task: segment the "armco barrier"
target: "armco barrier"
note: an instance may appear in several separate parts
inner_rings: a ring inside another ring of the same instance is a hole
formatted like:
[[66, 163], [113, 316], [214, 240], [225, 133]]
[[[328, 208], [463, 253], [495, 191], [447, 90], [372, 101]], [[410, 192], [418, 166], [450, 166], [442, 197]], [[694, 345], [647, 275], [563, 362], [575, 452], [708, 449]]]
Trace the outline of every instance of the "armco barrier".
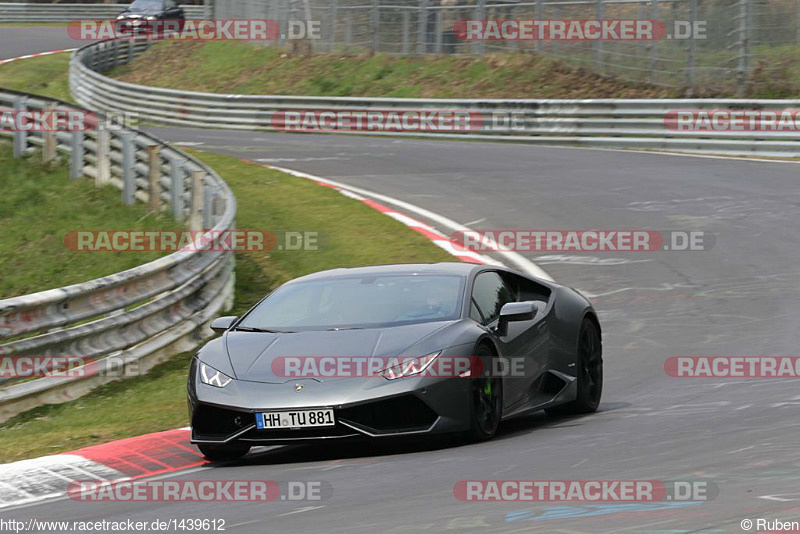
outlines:
[[146, 41], [116, 40], [90, 44], [74, 52], [70, 66], [70, 85], [73, 96], [81, 105], [102, 111], [137, 112], [143, 118], [171, 125], [252, 130], [271, 130], [274, 112], [292, 110], [461, 110], [478, 112], [486, 116], [515, 114], [523, 117], [522, 129], [493, 124], [478, 131], [459, 133], [371, 133], [371, 135], [416, 136], [513, 141], [547, 145], [654, 150], [757, 156], [800, 157], [800, 133], [796, 127], [793, 131], [705, 132], [672, 131], [665, 127], [664, 120], [668, 112], [678, 110], [767, 110], [799, 109], [800, 100], [686, 99], [625, 100], [609, 99], [575, 100], [487, 100], [266, 96], [213, 94], [151, 87], [122, 82], [100, 74], [109, 69], [129, 62], [151, 45]]
[[[131, 3], [117, 4], [77, 4], [55, 3], [44, 4], [38, 3], [0, 3], [0, 22], [67, 22], [80, 19], [101, 20], [114, 18], [128, 7]], [[187, 19], [202, 19], [211, 17], [211, 11], [210, 6], [194, 5], [182, 5]]]
[[[232, 306], [234, 257], [232, 252], [190, 250], [177, 252], [129, 270], [71, 286], [0, 300], [0, 357], [39, 356], [64, 356], [96, 359], [97, 373], [84, 377], [45, 377], [27, 381], [4, 380], [0, 389], [0, 421], [40, 404], [67, 401], [119, 376], [123, 366], [128, 374], [142, 373], [171, 354], [194, 348], [208, 331], [206, 324], [222, 309]], [[214, 171], [190, 155], [170, 147], [154, 137], [110, 122], [101, 114], [98, 127], [91, 131], [49, 133], [0, 131], [0, 137], [12, 137], [16, 157], [32, 153], [42, 147], [45, 159], [70, 158], [72, 178], [91, 176], [98, 185], [111, 184], [122, 190], [122, 203], [150, 202], [150, 183], [158, 184], [161, 197], [150, 204], [153, 209], [168, 210], [177, 220], [188, 221], [191, 229], [232, 230], [237, 202], [227, 185]], [[81, 110], [67, 103], [0, 89], [0, 108], [22, 110]]]

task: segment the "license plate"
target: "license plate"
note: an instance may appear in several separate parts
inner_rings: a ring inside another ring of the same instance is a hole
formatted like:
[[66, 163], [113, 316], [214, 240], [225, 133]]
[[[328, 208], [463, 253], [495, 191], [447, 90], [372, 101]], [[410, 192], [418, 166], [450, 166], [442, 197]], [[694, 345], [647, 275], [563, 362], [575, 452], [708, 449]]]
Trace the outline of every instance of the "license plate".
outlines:
[[286, 411], [274, 412], [255, 412], [257, 429], [280, 429], [301, 428], [331, 426], [335, 425], [334, 415], [332, 409], [321, 409], [317, 410]]

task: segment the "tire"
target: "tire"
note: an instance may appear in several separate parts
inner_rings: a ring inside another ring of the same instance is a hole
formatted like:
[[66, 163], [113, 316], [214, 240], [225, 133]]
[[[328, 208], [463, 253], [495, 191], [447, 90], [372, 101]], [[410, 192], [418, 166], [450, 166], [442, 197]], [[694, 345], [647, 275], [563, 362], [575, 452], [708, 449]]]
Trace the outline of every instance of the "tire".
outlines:
[[595, 323], [587, 318], [583, 320], [578, 339], [577, 370], [577, 395], [575, 400], [569, 403], [544, 410], [550, 415], [577, 415], [595, 412], [599, 405], [602, 393], [603, 375], [602, 342], [599, 330]]
[[206, 459], [214, 461], [227, 461], [239, 459], [249, 452], [251, 446], [242, 444], [230, 445], [197, 444], [200, 451]]
[[470, 430], [467, 437], [472, 441], [483, 441], [491, 439], [495, 434], [499, 425], [502, 414], [502, 378], [491, 376], [491, 362], [496, 356], [491, 348], [483, 343], [476, 348], [475, 356], [483, 362], [483, 373], [478, 377], [470, 377]]

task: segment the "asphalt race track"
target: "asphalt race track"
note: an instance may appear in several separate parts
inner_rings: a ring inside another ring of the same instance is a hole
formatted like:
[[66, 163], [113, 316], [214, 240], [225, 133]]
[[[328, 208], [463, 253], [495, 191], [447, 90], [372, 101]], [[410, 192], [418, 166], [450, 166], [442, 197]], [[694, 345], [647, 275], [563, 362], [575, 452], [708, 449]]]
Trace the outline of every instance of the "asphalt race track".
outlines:
[[[798, 355], [797, 334], [800, 329], [800, 200], [797, 163], [765, 162], [503, 144], [324, 135], [264, 134], [152, 127], [155, 134], [172, 141], [322, 176], [406, 201], [477, 229], [569, 230], [574, 229], [635, 229], [705, 231], [716, 237], [712, 250], [582, 254], [526, 253], [558, 281], [582, 290], [596, 303], [604, 330], [605, 388], [599, 413], [584, 417], [556, 419], [540, 415], [503, 425], [494, 441], [473, 445], [445, 442], [359, 446], [311, 446], [267, 449], [233, 465], [200, 468], [176, 474], [175, 479], [326, 481], [333, 488], [330, 498], [319, 502], [229, 503], [79, 503], [63, 499], [3, 512], [9, 518], [148, 521], [180, 517], [224, 519], [229, 532], [405, 532], [455, 530], [518, 532], [742, 532], [742, 519], [800, 519], [800, 450], [797, 445], [799, 390], [792, 379], [682, 379], [666, 376], [663, 366], [669, 356], [723, 356]], [[614, 480], [709, 481], [719, 489], [711, 501], [622, 504], [459, 502], [452, 490], [457, 480], [531, 480]], [[0, 55], [8, 57], [37, 50], [10, 49], [5, 43], [20, 38], [1, 28]]]
[[0, 60], [36, 53], [56, 50], [76, 48], [88, 43], [78, 42], [68, 36], [65, 27], [41, 25], [19, 25], [17, 26], [0, 26]]

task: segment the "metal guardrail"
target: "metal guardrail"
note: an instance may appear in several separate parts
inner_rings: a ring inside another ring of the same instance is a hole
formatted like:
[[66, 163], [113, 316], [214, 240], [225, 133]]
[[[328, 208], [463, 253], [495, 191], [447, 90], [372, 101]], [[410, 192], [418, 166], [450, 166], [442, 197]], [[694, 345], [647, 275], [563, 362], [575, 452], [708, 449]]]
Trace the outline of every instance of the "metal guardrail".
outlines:
[[[126, 9], [131, 3], [117, 4], [61, 4], [17, 3], [0, 3], [0, 22], [67, 22], [81, 19], [100, 20], [111, 19]], [[211, 17], [211, 7], [200, 5], [182, 5], [187, 19], [205, 19]]]
[[[0, 357], [64, 356], [92, 359], [97, 371], [83, 377], [50, 376], [28, 381], [5, 380], [0, 388], [0, 421], [38, 405], [69, 400], [122, 375], [140, 374], [176, 352], [193, 349], [209, 331], [204, 327], [218, 311], [232, 307], [234, 258], [232, 252], [193, 249], [179, 251], [137, 267], [91, 281], [27, 295], [0, 300]], [[152, 136], [114, 123], [99, 114], [98, 126], [94, 131], [49, 133], [0, 131], [0, 137], [12, 137], [15, 156], [19, 157], [43, 149], [44, 159], [69, 158], [72, 178], [93, 177], [97, 185], [112, 184], [121, 190], [123, 203], [150, 202], [151, 184], [160, 191], [160, 198], [150, 203], [151, 208], [170, 211], [177, 220], [188, 221], [192, 230], [209, 229], [218, 232], [233, 228], [236, 205], [235, 196], [215, 171], [190, 155], [173, 148]], [[0, 89], [0, 108], [24, 110], [84, 110], [68, 103]]]
[[[273, 130], [272, 117], [276, 112], [291, 110], [429, 110], [460, 110], [476, 112], [489, 119], [480, 130], [461, 133], [401, 133], [369, 132], [370, 135], [416, 136], [513, 141], [537, 144], [605, 148], [617, 148], [778, 157], [800, 157], [800, 134], [797, 130], [777, 132], [704, 132], [674, 131], [666, 128], [664, 120], [668, 112], [678, 110], [769, 110], [798, 109], [800, 100], [689, 99], [620, 100], [616, 99], [574, 100], [487, 100], [269, 96], [203, 93], [144, 86], [122, 82], [100, 73], [129, 62], [152, 45], [147, 41], [117, 40], [90, 44], [75, 52], [70, 63], [70, 86], [75, 101], [92, 109], [117, 112], [136, 112], [142, 118], [170, 125], [251, 130]], [[522, 119], [514, 126], [493, 123], [492, 116], [512, 116]]]

